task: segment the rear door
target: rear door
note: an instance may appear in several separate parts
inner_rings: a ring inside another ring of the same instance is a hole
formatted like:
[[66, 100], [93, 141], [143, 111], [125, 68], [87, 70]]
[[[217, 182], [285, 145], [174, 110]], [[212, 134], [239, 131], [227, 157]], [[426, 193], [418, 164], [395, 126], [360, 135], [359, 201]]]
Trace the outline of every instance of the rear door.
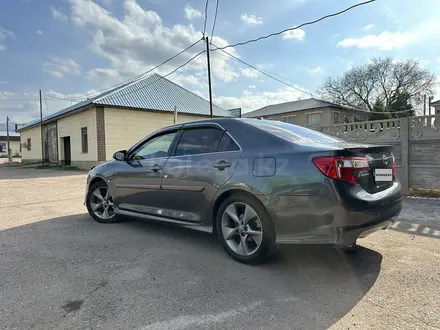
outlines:
[[214, 125], [210, 126], [188, 128], [184, 129], [176, 148], [175, 152], [166, 162], [163, 170], [162, 187], [163, 204], [165, 216], [179, 220], [191, 222], [203, 222], [206, 218], [211, 206], [212, 201], [218, 189], [231, 177], [241, 155], [241, 149], [226, 131]]

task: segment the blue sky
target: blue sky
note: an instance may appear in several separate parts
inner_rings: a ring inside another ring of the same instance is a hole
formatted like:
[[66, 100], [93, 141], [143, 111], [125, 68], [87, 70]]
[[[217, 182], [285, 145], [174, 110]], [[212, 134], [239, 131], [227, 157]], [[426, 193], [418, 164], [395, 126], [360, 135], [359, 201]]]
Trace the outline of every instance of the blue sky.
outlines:
[[[0, 2], [0, 123], [7, 114], [16, 122], [24, 122], [38, 116], [37, 89], [43, 89], [43, 105], [45, 113], [52, 113], [86, 96], [146, 71], [200, 38], [203, 27], [205, 0], [180, 1], [176, 0], [17, 0]], [[440, 76], [440, 8], [437, 0], [380, 0], [295, 32], [226, 50], [232, 54], [267, 71], [286, 78], [287, 83], [314, 94], [325, 76], [339, 75], [352, 66], [365, 63], [372, 57], [385, 56], [397, 59], [416, 58], [427, 68]], [[346, 8], [361, 1], [347, 0], [278, 0], [275, 5], [268, 1], [258, 0], [220, 1], [218, 15], [213, 41], [218, 46], [239, 42], [294, 26]], [[217, 51], [211, 53], [214, 102], [225, 108], [241, 107], [246, 111], [253, 110], [268, 104], [294, 100], [307, 95], [262, 75]], [[201, 56], [189, 66], [168, 78], [207, 98], [206, 58]], [[188, 52], [160, 68], [158, 74], [167, 74], [204, 48], [201, 42]], [[211, 33], [216, 0], [209, 0], [207, 34]]]

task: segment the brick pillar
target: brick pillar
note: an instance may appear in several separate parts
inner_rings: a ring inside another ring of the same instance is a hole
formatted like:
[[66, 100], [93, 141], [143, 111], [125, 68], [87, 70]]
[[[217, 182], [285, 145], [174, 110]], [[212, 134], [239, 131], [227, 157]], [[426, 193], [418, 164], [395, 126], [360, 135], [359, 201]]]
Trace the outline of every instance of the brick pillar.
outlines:
[[106, 153], [105, 132], [105, 114], [104, 107], [102, 106], [97, 106], [96, 109], [96, 114], [97, 136], [97, 149], [98, 161], [106, 161]]

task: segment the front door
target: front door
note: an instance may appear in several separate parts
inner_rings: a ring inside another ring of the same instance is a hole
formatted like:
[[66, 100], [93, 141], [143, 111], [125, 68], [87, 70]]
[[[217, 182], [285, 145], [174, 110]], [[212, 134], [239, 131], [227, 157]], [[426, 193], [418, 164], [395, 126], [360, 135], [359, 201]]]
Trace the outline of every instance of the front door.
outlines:
[[151, 215], [160, 216], [160, 198], [162, 170], [168, 157], [170, 148], [177, 132], [168, 132], [148, 140], [129, 154], [127, 161], [119, 161], [114, 170], [113, 188], [114, 202], [119, 209]]
[[64, 156], [64, 165], [68, 165], [67, 166], [71, 165], [71, 152], [70, 137], [63, 137]]
[[162, 189], [162, 201], [163, 215], [178, 220], [193, 222], [202, 222], [206, 219], [212, 205], [212, 201], [217, 191], [232, 175], [242, 152], [239, 147], [231, 138], [227, 132], [217, 128], [210, 127], [208, 128], [197, 128], [185, 129], [176, 148], [175, 154], [168, 159], [163, 170]]

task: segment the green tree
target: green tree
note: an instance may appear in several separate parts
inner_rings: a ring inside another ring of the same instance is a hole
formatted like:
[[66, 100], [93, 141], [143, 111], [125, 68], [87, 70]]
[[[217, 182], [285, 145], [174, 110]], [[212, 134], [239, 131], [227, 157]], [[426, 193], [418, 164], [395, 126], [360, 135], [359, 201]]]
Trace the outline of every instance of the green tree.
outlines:
[[390, 104], [390, 112], [394, 118], [406, 117], [415, 116], [415, 112], [412, 105], [409, 102], [409, 95], [406, 93], [399, 93], [396, 97], [394, 101]]
[[385, 108], [382, 102], [378, 99], [377, 99], [373, 106], [372, 112], [374, 112], [370, 114], [370, 120], [381, 120], [393, 118], [390, 112], [386, 109]]

